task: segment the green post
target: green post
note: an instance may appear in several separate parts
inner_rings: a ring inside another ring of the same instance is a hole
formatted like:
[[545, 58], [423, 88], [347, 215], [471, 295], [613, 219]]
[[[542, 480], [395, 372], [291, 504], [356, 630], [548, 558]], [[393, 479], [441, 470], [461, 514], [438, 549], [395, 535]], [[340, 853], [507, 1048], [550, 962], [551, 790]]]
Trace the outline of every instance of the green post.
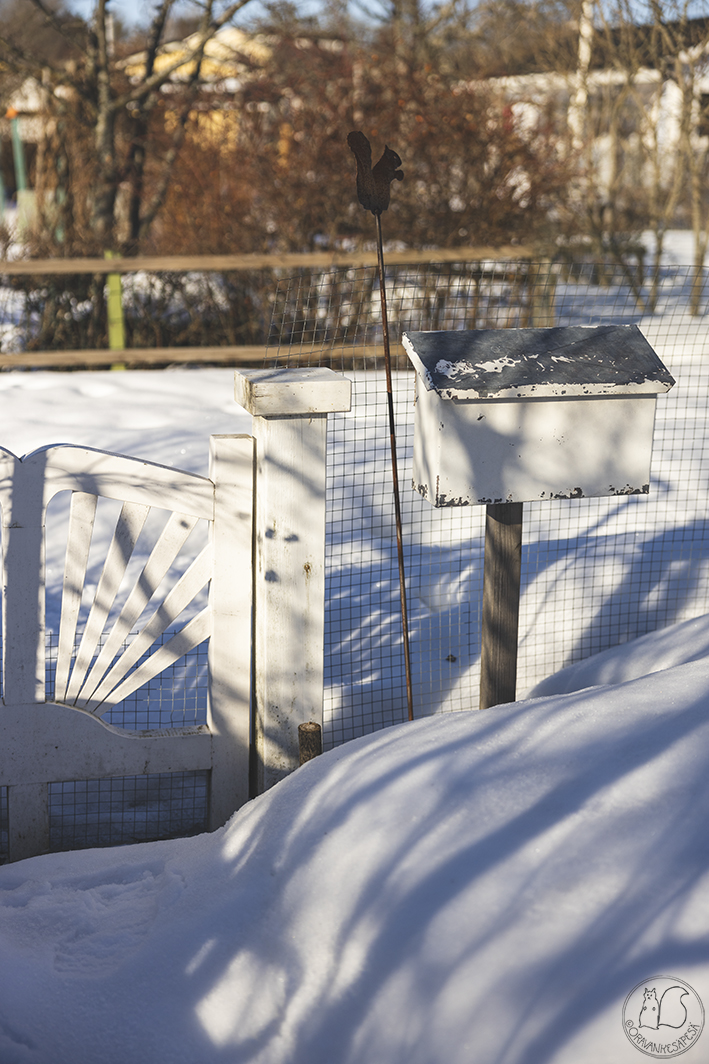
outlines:
[[[1, 158], [0, 161], [0, 224], [4, 223], [5, 209], [5, 188], [2, 175]], [[0, 148], [1, 146], [1, 140], [0, 142]]]
[[22, 235], [34, 225], [35, 217], [35, 192], [29, 189], [24, 148], [20, 134], [18, 112], [13, 108], [9, 108], [6, 113], [6, 118], [10, 120], [10, 124], [14, 163], [18, 214], [18, 230]]
[[20, 135], [18, 113], [14, 108], [9, 108], [6, 115], [10, 119], [11, 133], [17, 192], [27, 191], [28, 185], [24, 149]]
[[[120, 273], [109, 273], [107, 277], [108, 299], [107, 303], [108, 319], [108, 337], [110, 350], [125, 350], [125, 325], [122, 302], [122, 282]], [[115, 257], [114, 253], [106, 250], [104, 258], [109, 259]]]

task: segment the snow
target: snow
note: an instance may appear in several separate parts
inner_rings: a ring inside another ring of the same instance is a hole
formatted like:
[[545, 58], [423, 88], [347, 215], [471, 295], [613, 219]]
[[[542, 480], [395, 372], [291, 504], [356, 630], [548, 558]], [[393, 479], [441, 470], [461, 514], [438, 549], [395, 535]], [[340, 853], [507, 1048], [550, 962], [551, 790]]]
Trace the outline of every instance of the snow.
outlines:
[[[240, 1062], [337, 1064], [470, 1064], [620, 1064], [638, 1059], [620, 1024], [623, 999], [637, 983], [663, 971], [685, 980], [709, 1002], [705, 764], [709, 756], [709, 618], [699, 618], [663, 630], [574, 665], [535, 689], [548, 697], [479, 713], [445, 714], [353, 741], [328, 753], [246, 807], [215, 835], [113, 849], [50, 855], [0, 868], [0, 1055], [1, 1064]], [[248, 418], [233, 403], [231, 370], [0, 375], [5, 445], [19, 453], [56, 440], [115, 449], [206, 473], [206, 436], [211, 432], [248, 431]], [[686, 1061], [704, 1059], [702, 1042], [686, 1052]]]
[[[642, 1057], [623, 1032], [623, 1002], [635, 986], [662, 974], [686, 981], [709, 1006], [709, 850], [705, 815], [709, 799], [709, 618], [700, 616], [588, 658], [537, 684], [528, 700], [480, 712], [445, 713], [386, 729], [332, 749], [244, 808], [220, 831], [194, 838], [44, 856], [0, 868], [0, 1064], [449, 1064], [637, 1064]], [[19, 455], [55, 441], [89, 445], [206, 473], [208, 434], [249, 431], [249, 417], [234, 404], [231, 369], [168, 372], [0, 373], [1, 445]], [[707, 1032], [683, 1054], [687, 1064], [706, 1060]], [[458, 589], [435, 586], [429, 592], [437, 599]]]
[[535, 685], [529, 693], [530, 697], [572, 693], [591, 686], [618, 684], [677, 666], [709, 657], [709, 615], [682, 622], [638, 638], [629, 643], [615, 646], [565, 668]]
[[[399, 725], [328, 752], [246, 807], [218, 832], [190, 839], [40, 857], [0, 868], [0, 1059], [5, 1064], [256, 1062], [267, 1064], [588, 1064], [630, 1064], [640, 1058], [623, 1033], [621, 1009], [634, 985], [662, 973], [682, 979], [709, 1002], [709, 923], [706, 830], [709, 660], [705, 658], [616, 686]], [[686, 1055], [687, 1062], [706, 1060], [702, 1038]]]
[[115, 372], [111, 371], [60, 373], [44, 372], [0, 373], [0, 411], [2, 415], [2, 447], [20, 456], [40, 447], [60, 442], [92, 447], [127, 454], [206, 475], [209, 434], [250, 432], [251, 417], [235, 404], [233, 396], [233, 369], [176, 370], [172, 371]]

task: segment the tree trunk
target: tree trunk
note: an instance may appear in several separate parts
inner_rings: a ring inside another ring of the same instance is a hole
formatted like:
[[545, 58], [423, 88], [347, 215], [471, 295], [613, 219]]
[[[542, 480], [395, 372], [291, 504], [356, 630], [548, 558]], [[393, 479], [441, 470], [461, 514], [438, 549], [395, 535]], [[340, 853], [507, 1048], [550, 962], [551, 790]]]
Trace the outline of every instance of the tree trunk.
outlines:
[[115, 155], [115, 114], [111, 108], [106, 105], [97, 124], [95, 140], [98, 164], [97, 186], [92, 203], [91, 222], [92, 229], [104, 250], [111, 250], [113, 241], [118, 177]]

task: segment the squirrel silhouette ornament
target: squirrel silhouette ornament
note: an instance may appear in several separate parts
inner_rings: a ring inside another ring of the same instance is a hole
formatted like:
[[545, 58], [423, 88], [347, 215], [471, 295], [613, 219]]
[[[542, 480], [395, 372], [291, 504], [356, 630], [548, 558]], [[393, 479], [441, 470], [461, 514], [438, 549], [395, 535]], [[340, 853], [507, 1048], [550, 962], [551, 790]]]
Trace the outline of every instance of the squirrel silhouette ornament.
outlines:
[[644, 990], [644, 997], [639, 1018], [639, 1027], [646, 1027], [657, 1030], [660, 1026], [668, 1026], [674, 1028], [679, 1028], [684, 1024], [687, 1018], [687, 1011], [682, 1001], [687, 992], [686, 987], [672, 986], [665, 990], [659, 1002], [658, 1002], [655, 988]]
[[349, 146], [355, 156], [357, 164], [357, 193], [359, 201], [363, 208], [378, 216], [389, 208], [390, 196], [390, 186], [392, 181], [403, 181], [404, 175], [400, 168], [402, 161], [398, 154], [387, 146], [378, 162], [372, 168], [372, 154], [369, 139], [360, 131], [349, 132], [347, 140]]

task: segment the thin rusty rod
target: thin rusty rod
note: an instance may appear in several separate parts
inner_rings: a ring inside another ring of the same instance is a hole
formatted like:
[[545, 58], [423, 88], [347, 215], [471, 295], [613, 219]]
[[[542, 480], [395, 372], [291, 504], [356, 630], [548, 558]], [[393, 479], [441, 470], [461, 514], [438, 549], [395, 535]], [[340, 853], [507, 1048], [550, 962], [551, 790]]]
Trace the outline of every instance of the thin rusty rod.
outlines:
[[391, 455], [399, 578], [402, 626], [404, 648], [408, 719], [414, 721], [412, 677], [407, 605], [399, 483], [394, 410], [389, 336], [384, 267], [381, 213], [376, 212], [378, 265], [384, 348]]

